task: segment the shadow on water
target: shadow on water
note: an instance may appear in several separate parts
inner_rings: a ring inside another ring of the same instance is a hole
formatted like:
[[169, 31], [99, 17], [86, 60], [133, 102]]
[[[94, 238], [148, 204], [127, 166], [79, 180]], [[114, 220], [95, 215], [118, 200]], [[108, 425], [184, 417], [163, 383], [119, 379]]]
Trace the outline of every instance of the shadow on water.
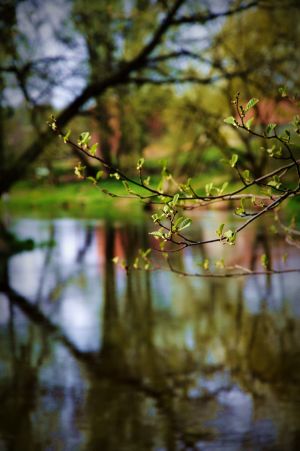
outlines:
[[[23, 219], [10, 224], [10, 237], [18, 236], [18, 248], [13, 239], [9, 239], [5, 228], [1, 227], [0, 370], [0, 450], [208, 450], [296, 450], [300, 439], [299, 405], [300, 397], [299, 276], [294, 274], [224, 280], [181, 278], [169, 272], [125, 271], [111, 261], [116, 254], [129, 263], [134, 261], [139, 249], [149, 247], [146, 225], [138, 226], [69, 220], [37, 221]], [[257, 249], [263, 248], [271, 260], [271, 251], [261, 229], [246, 237], [228, 258], [232, 262], [255, 266]], [[214, 256], [215, 250], [206, 248], [173, 257], [178, 268], [189, 269], [192, 261]], [[30, 250], [21, 246], [29, 236], [38, 243], [55, 240], [56, 246], [38, 246]]]

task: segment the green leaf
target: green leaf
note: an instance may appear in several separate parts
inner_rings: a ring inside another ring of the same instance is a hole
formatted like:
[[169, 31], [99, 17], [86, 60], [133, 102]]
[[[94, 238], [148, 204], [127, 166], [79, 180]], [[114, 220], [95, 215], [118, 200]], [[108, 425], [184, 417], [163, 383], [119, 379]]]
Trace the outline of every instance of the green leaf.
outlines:
[[117, 179], [115, 180], [120, 180], [120, 176], [118, 172], [114, 172], [116, 173], [110, 174], [110, 177]]
[[89, 142], [91, 138], [91, 136], [89, 132], [82, 132], [79, 137], [78, 141], [78, 145], [83, 147], [87, 147]]
[[296, 115], [293, 120], [292, 124], [294, 128], [295, 133], [300, 134], [300, 119], [299, 115]]
[[87, 179], [88, 180], [90, 180], [93, 184], [97, 184], [97, 180], [93, 177], [92, 176], [88, 176]]
[[74, 171], [75, 175], [79, 178], [84, 178], [84, 171], [86, 167], [81, 165], [80, 161], [76, 167], [75, 165]]
[[277, 124], [275, 123], [269, 123], [266, 128], [266, 134], [268, 135], [276, 128]]
[[96, 180], [98, 180], [103, 177], [104, 171], [103, 170], [99, 170], [96, 174]]
[[69, 128], [67, 132], [63, 137], [63, 140], [65, 144], [68, 142], [71, 132], [71, 131]]
[[238, 156], [237, 154], [233, 154], [230, 161], [229, 162], [230, 166], [233, 168], [235, 167], [238, 160]]
[[268, 268], [269, 262], [268, 256], [266, 254], [262, 254], [261, 257], [260, 262], [261, 260], [261, 265], [266, 269]]
[[260, 188], [261, 192], [267, 196], [271, 197], [272, 195], [272, 191], [271, 187], [261, 186]]
[[[276, 151], [275, 153], [276, 148], [275, 144], [270, 148], [268, 148], [266, 149], [267, 153], [271, 156], [269, 157], [274, 157], [272, 156], [276, 155]], [[264, 147], [263, 150], [265, 150]]]
[[93, 144], [90, 148], [89, 151], [89, 153], [93, 156], [95, 156], [98, 146], [98, 143]]
[[217, 236], [219, 236], [221, 238], [223, 234], [223, 231], [225, 224], [220, 224], [220, 225], [216, 231]]
[[48, 126], [54, 131], [58, 130], [57, 129], [56, 118], [51, 114], [48, 121], [47, 122]]
[[143, 180], [143, 184], [146, 186], [149, 186], [150, 185], [150, 181], [151, 179], [149, 175], [148, 177]]
[[139, 259], [140, 258], [136, 257], [134, 263], [133, 262], [133, 267], [134, 269], [138, 269], [139, 267]]
[[155, 213], [152, 215], [152, 219], [154, 223], [155, 223], [161, 220], [165, 215], [164, 213], [159, 213], [161, 214]]
[[245, 210], [241, 207], [237, 207], [235, 210], [235, 214], [239, 216], [241, 216], [245, 214]]
[[227, 188], [228, 184], [228, 182], [224, 182], [222, 186], [219, 190], [218, 194], [221, 195], [222, 195], [226, 188]]
[[170, 201], [170, 206], [171, 204], [174, 208], [175, 207], [177, 203], [179, 198], [179, 194], [177, 193], [176, 193], [173, 198], [171, 202]]
[[224, 122], [229, 125], [237, 126], [237, 122], [235, 118], [232, 116], [230, 116], [226, 118], [225, 117]]
[[152, 231], [154, 232], [150, 232], [148, 233], [156, 238], [166, 239], [165, 238], [165, 237], [162, 231]]
[[253, 178], [249, 170], [244, 170], [242, 173], [243, 180], [248, 184], [252, 182], [253, 180]]
[[192, 222], [193, 221], [189, 218], [181, 217], [175, 222], [177, 222], [176, 226], [175, 226], [178, 231], [180, 231], [190, 226]]
[[230, 229], [224, 233], [224, 237], [225, 237], [228, 244], [230, 245], [234, 245], [236, 241], [236, 235], [237, 235], [236, 231], [233, 231]]
[[256, 105], [259, 101], [259, 99], [255, 98], [251, 98], [248, 102], [245, 108], [245, 112], [247, 112]]
[[143, 258], [147, 258], [148, 256], [151, 252], [152, 251], [151, 248], [146, 249], [145, 251], [141, 251], [141, 254]]
[[166, 215], [168, 215], [173, 212], [169, 204], [166, 204], [165, 206], [164, 204], [163, 211]]
[[141, 170], [144, 164], [144, 158], [140, 158], [137, 163], [137, 170]]
[[203, 261], [202, 266], [205, 271], [209, 269], [209, 261], [207, 258]]
[[253, 116], [247, 120], [245, 124], [246, 128], [249, 129], [251, 128], [252, 123], [254, 119], [254, 116]]
[[218, 259], [220, 260], [216, 260], [215, 264], [216, 268], [221, 269], [223, 269], [225, 266], [224, 259]]
[[210, 183], [205, 185], [205, 191], [207, 196], [210, 196], [212, 191], [214, 188], [214, 186], [212, 182]]
[[243, 198], [242, 197], [240, 207], [236, 208], [235, 210], [235, 214], [239, 215], [240, 216], [245, 214], [245, 199]]
[[282, 96], [280, 97], [286, 97], [288, 96], [287, 89], [286, 87], [282, 86], [283, 87], [279, 87], [278, 92], [279, 90], [279, 94]]
[[[165, 248], [166, 242], [165, 241], [161, 241], [159, 244], [160, 250], [162, 250], [162, 252]], [[163, 254], [162, 254], [165, 258], [164, 254], [166, 254], [164, 251]], [[167, 255], [168, 257], [168, 254]]]
[[280, 179], [276, 174], [272, 179], [272, 180], [268, 182], [268, 186], [275, 187], [273, 188], [279, 189], [282, 184]]

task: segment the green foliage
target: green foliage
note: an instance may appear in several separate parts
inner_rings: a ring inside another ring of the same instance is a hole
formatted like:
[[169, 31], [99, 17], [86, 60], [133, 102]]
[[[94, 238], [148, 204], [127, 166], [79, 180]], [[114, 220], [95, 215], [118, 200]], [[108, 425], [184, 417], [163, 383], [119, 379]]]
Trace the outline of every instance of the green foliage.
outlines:
[[138, 171], [141, 170], [144, 164], [144, 158], [140, 158], [142, 159], [139, 159], [137, 165], [137, 169]]
[[95, 143], [90, 147], [89, 152], [92, 156], [95, 156], [96, 153], [98, 148], [98, 143]]
[[246, 184], [248, 184], [252, 183], [254, 179], [249, 170], [247, 169], [243, 171], [242, 170], [242, 174], [243, 180], [244, 180]]
[[237, 122], [235, 118], [232, 116], [230, 116], [225, 119], [224, 120], [225, 123], [229, 125], [237, 126]]
[[183, 217], [184, 216], [179, 216], [175, 221], [172, 227], [172, 229], [174, 232], [181, 231], [190, 226], [192, 222], [193, 221], [189, 218]]
[[81, 164], [81, 162], [80, 162], [75, 166], [74, 171], [75, 175], [79, 178], [82, 179], [84, 178], [84, 174], [86, 167]]
[[275, 129], [277, 125], [276, 123], [269, 123], [266, 128], [266, 134], [268, 135], [275, 130]]
[[205, 191], [207, 196], [210, 196], [212, 193], [213, 188], [214, 190], [214, 186], [213, 182], [209, 182], [211, 183], [205, 185]]
[[[193, 180], [189, 178], [185, 183], [178, 183], [166, 163], [162, 163], [160, 178], [157, 187], [150, 185], [150, 176], [144, 177], [142, 173], [144, 158], [139, 159], [136, 166], [139, 173], [138, 180], [131, 178], [111, 163], [96, 156], [89, 145], [90, 137], [89, 132], [81, 133], [77, 142], [76, 148], [83, 151], [85, 155], [89, 155], [103, 165], [109, 173], [110, 177], [123, 184], [126, 191], [143, 200], [147, 199], [148, 205], [161, 204], [152, 215], [153, 223], [159, 227], [149, 233], [159, 241], [160, 251], [167, 252], [164, 244], [168, 243], [180, 249], [185, 247], [220, 241], [232, 245], [236, 244], [237, 234], [256, 219], [275, 208], [287, 198], [298, 194], [300, 183], [299, 165], [294, 156], [292, 150], [289, 146], [291, 135], [288, 127], [284, 131], [284, 136], [279, 136], [273, 132], [277, 125], [271, 122], [267, 127], [266, 132], [251, 131], [248, 125], [244, 123], [245, 114], [259, 102], [258, 98], [252, 98], [244, 108], [239, 105], [239, 93], [234, 102], [235, 107], [239, 115], [239, 121], [234, 122], [235, 126], [241, 130], [267, 141], [271, 140], [275, 143], [270, 149], [261, 148], [272, 156], [279, 155], [276, 145], [279, 145], [280, 151], [284, 147], [289, 156], [281, 158], [290, 162], [262, 176], [257, 177], [248, 169], [241, 170], [242, 161], [237, 165], [239, 158], [238, 153], [232, 153], [228, 163], [232, 169], [236, 168], [242, 186], [225, 195], [225, 191], [229, 183], [224, 181], [220, 188], [211, 181], [204, 185], [205, 195], [199, 194], [199, 190], [194, 188]], [[216, 232], [218, 238], [201, 241], [191, 240], [185, 233], [192, 223], [191, 218], [184, 216], [181, 211], [185, 208], [193, 208], [197, 203], [207, 205], [215, 201], [240, 199], [240, 205], [234, 209], [236, 215], [248, 218], [243, 224], [235, 229], [225, 229], [224, 223], [220, 224]], [[293, 190], [284, 187], [283, 181], [288, 169], [293, 167], [297, 168], [298, 178], [298, 184]], [[141, 251], [134, 261], [133, 269], [151, 269], [151, 263], [148, 257], [149, 251]], [[79, 163], [75, 168], [75, 174], [80, 178], [86, 178], [97, 186], [103, 174], [98, 172], [96, 176], [85, 176], [85, 167]], [[260, 193], [260, 198], [268, 197], [270, 201], [267, 205], [261, 199], [257, 202], [254, 193], [249, 196], [241, 193], [251, 186], [256, 187]], [[204, 271], [208, 270], [210, 265], [208, 259], [204, 260], [201, 264]], [[100, 187], [102, 192], [112, 197], [118, 197], [115, 193]], [[145, 189], [145, 195], [139, 194], [133, 190], [131, 186]], [[246, 209], [246, 196], [251, 198], [250, 206]], [[267, 269], [268, 261], [262, 258], [262, 263]], [[261, 211], [255, 212], [250, 210], [261, 206]], [[127, 263], [121, 262], [121, 266], [128, 270]], [[274, 190], [280, 193], [277, 197], [272, 195]], [[217, 268], [222, 269], [221, 262]], [[60, 134], [59, 129], [54, 130]], [[146, 185], [143, 180], [148, 180]], [[232, 123], [231, 119], [226, 123]], [[72, 143], [68, 137], [68, 143]]]
[[247, 120], [245, 124], [245, 125], [247, 129], [251, 129], [251, 126], [253, 122], [254, 118], [254, 116], [253, 116]]
[[71, 130], [69, 128], [67, 132], [63, 137], [63, 140], [65, 144], [67, 144], [71, 134]]
[[280, 188], [282, 184], [280, 179], [279, 176], [275, 175], [268, 183], [268, 185], [277, 189], [279, 189]]
[[296, 134], [300, 134], [300, 116], [296, 115], [293, 120], [292, 124], [295, 132]]
[[245, 114], [246, 113], [256, 105], [259, 101], [259, 99], [255, 98], [253, 98], [249, 100], [246, 106], [244, 112], [245, 110]]
[[113, 172], [115, 173], [110, 174], [110, 177], [117, 179], [115, 180], [120, 180], [121, 178], [119, 173], [117, 172]]
[[223, 235], [223, 231], [225, 224], [221, 223], [223, 224], [220, 224], [220, 225], [216, 231], [216, 233], [220, 239]]
[[286, 87], [282, 86], [278, 88], [278, 91], [281, 96], [282, 97], [286, 97], [288, 96], [287, 89]]
[[83, 148], [87, 148], [88, 144], [89, 146], [89, 141], [91, 140], [91, 136], [89, 132], [82, 132], [79, 137], [77, 142], [79, 146], [81, 146]]
[[96, 176], [96, 180], [99, 181], [102, 177], [104, 175], [104, 171], [103, 170], [99, 170], [98, 172], [97, 170]]
[[235, 213], [239, 216], [242, 216], [246, 214], [245, 207], [245, 199], [243, 198], [242, 197], [241, 202], [239, 207], [235, 209]]
[[229, 162], [230, 166], [233, 168], [235, 167], [238, 161], [238, 157], [239, 158], [237, 154], [233, 154]]
[[220, 188], [215, 186], [213, 182], [209, 182], [211, 183], [205, 184], [205, 190], [206, 196], [216, 195], [217, 196], [221, 196], [224, 192], [226, 189], [228, 185], [228, 182], [224, 182]]
[[35, 185], [23, 182], [16, 185], [5, 205], [0, 205], [4, 214], [7, 207], [12, 216], [52, 218], [69, 217], [96, 219], [94, 218], [104, 219], [108, 221], [118, 221], [136, 223], [140, 223], [145, 220], [144, 214], [142, 206], [138, 200], [112, 197], [107, 194], [112, 191], [123, 197], [126, 194], [122, 186], [114, 179], [105, 179], [101, 180], [101, 186], [106, 192], [96, 189], [94, 183], [82, 183], [82, 179], [78, 182], [64, 184], [52, 185], [39, 183]]
[[269, 259], [267, 255], [266, 254], [262, 254], [261, 257], [260, 262], [261, 260], [261, 266], [262, 264], [263, 268], [267, 270], [269, 265]]
[[92, 176], [89, 176], [85, 179], [90, 180], [95, 186], [97, 184], [97, 180]]
[[210, 264], [209, 259], [206, 258], [206, 260], [205, 258], [201, 264], [201, 266], [205, 271], [209, 270], [209, 266]]
[[234, 245], [236, 243], [237, 233], [237, 232], [230, 229], [225, 232], [224, 233], [224, 237], [226, 238], [226, 242], [230, 245]]

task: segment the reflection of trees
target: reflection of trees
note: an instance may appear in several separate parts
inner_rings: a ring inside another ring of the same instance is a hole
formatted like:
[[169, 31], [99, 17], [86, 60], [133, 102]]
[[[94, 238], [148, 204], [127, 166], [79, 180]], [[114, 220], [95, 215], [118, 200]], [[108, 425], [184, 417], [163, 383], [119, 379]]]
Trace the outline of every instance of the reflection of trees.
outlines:
[[[38, 375], [45, 358], [50, 359], [49, 342], [55, 340], [64, 346], [90, 374], [90, 386], [86, 404], [86, 413], [89, 426], [88, 449], [98, 449], [113, 450], [123, 448], [139, 450], [162, 446], [169, 450], [188, 447], [200, 440], [213, 441], [215, 436], [205, 422], [215, 416], [219, 409], [218, 394], [232, 390], [236, 383], [253, 396], [253, 401], [258, 407], [263, 400], [280, 398], [280, 393], [284, 388], [285, 393], [297, 393], [299, 365], [299, 337], [297, 333], [297, 319], [292, 317], [284, 302], [280, 311], [271, 311], [261, 293], [261, 305], [255, 314], [251, 314], [243, 300], [243, 280], [193, 282], [188, 278], [183, 284], [171, 274], [166, 274], [164, 280], [172, 289], [172, 309], [159, 309], [153, 299], [153, 278], [150, 272], [129, 271], [126, 276], [112, 263], [118, 239], [121, 244], [126, 261], [132, 261], [140, 248], [146, 248], [145, 231], [127, 227], [115, 230], [106, 224], [105, 230], [103, 287], [104, 291], [102, 341], [100, 353], [82, 352], [42, 310], [43, 303], [33, 304], [10, 287], [7, 272], [4, 281], [5, 291], [11, 302], [13, 311], [16, 307], [27, 316], [36, 335], [32, 334], [26, 346], [20, 349], [16, 360], [16, 326], [11, 319], [10, 351], [16, 380], [15, 402], [24, 398], [24, 390], [32, 390], [33, 401], [38, 385]], [[5, 437], [12, 433], [14, 421], [21, 412], [16, 406], [7, 416], [7, 422], [2, 422], [0, 428]], [[231, 376], [221, 384], [209, 388], [203, 383], [227, 371]], [[33, 402], [27, 402], [22, 413], [25, 422], [30, 422], [30, 414], [35, 408]], [[33, 360], [28, 359], [37, 341], [43, 343], [38, 356]], [[13, 395], [12, 391], [6, 391], [10, 394], [3, 403], [5, 407]], [[193, 344], [188, 346], [186, 339], [187, 331]], [[121, 278], [125, 284], [117, 284], [117, 278]], [[184, 267], [184, 258], [179, 264]], [[92, 239], [87, 236], [86, 244]], [[292, 419], [297, 417], [292, 411]]]
[[[8, 338], [8, 345], [11, 356], [9, 375], [1, 386], [0, 399], [1, 399], [0, 426], [1, 435], [3, 434], [8, 440], [8, 449], [24, 449], [25, 451], [33, 449], [34, 437], [30, 416], [35, 407], [35, 392], [37, 380], [38, 369], [41, 362], [37, 362], [36, 366], [32, 366], [32, 352], [35, 338], [32, 324], [30, 327], [28, 341], [18, 346], [15, 334], [14, 315], [14, 307], [10, 303], [10, 310]], [[15, 434], [16, 423], [16, 419], [19, 419], [18, 428], [18, 434]], [[23, 395], [26, 391], [26, 396]]]
[[[46, 350], [43, 345], [39, 353], [34, 353], [35, 342], [41, 338], [36, 336], [36, 331], [34, 325], [30, 324], [28, 330], [27, 339], [20, 344], [17, 338], [15, 319], [15, 308], [13, 300], [9, 299], [9, 315], [6, 346], [8, 347], [4, 353], [5, 360], [9, 354], [8, 370], [5, 378], [1, 385], [0, 394], [1, 409], [0, 412], [0, 436], [4, 435], [8, 442], [8, 449], [14, 450], [21, 449], [25, 451], [34, 449], [34, 435], [30, 416], [35, 406], [35, 393], [37, 382], [38, 371], [46, 354]], [[0, 228], [0, 241], [5, 238], [7, 247], [1, 249], [0, 256], [0, 290], [8, 295], [10, 290], [8, 272], [8, 257], [14, 253], [15, 245], [17, 241], [12, 235], [8, 233], [2, 222]], [[17, 418], [18, 420], [18, 434], [15, 433]], [[18, 242], [18, 250], [21, 250], [21, 241]]]
[[[55, 228], [50, 225], [49, 234], [49, 246], [46, 250], [36, 294], [33, 299], [33, 303], [18, 293], [11, 287], [8, 267], [9, 259], [14, 254], [33, 248], [34, 243], [30, 240], [20, 240], [6, 229], [3, 223], [0, 223], [0, 243], [6, 244], [0, 248], [0, 289], [8, 298], [9, 315], [6, 345], [1, 353], [3, 361], [7, 360], [5, 378], [1, 377], [0, 398], [1, 402], [0, 423], [0, 437], [3, 437], [7, 444], [7, 449], [29, 451], [40, 449], [39, 438], [36, 434], [36, 427], [33, 422], [34, 414], [37, 404], [40, 371], [50, 355], [50, 344], [48, 338], [49, 334], [57, 334], [66, 347], [74, 353], [78, 352], [71, 343], [49, 319], [42, 311], [39, 306], [44, 303], [43, 294], [43, 287], [48, 273], [52, 270], [51, 263], [53, 248], [50, 242], [54, 240], [55, 234]], [[79, 250], [76, 261], [81, 264], [90, 243], [90, 229], [87, 229], [87, 235], [83, 247]], [[21, 334], [19, 330], [20, 325], [16, 320], [16, 307], [31, 320], [26, 326], [21, 324]], [[57, 274], [57, 285], [65, 286], [74, 275], [73, 273], [64, 278]], [[51, 297], [51, 291], [45, 295], [47, 301]], [[74, 271], [78, 272], [77, 266]]]

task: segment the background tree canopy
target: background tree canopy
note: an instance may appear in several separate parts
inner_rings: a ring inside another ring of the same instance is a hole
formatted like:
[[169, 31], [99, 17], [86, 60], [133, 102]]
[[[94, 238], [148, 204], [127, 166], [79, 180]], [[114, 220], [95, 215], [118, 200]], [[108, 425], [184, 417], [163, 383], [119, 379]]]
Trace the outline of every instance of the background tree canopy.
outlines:
[[[196, 2], [188, 0], [166, 1], [104, 1], [58, 0], [50, 1], [28, 0], [2, 1], [0, 10], [1, 50], [0, 82], [1, 86], [0, 112], [1, 142], [0, 192], [5, 192], [18, 180], [24, 177], [30, 166], [37, 159], [52, 167], [58, 157], [57, 146], [45, 125], [49, 113], [55, 111], [60, 128], [72, 122], [71, 127], [79, 132], [86, 128], [92, 130], [100, 141], [102, 154], [108, 162], [126, 167], [131, 166], [136, 157], [145, 153], [155, 160], [167, 157], [176, 174], [186, 172], [191, 175], [207, 165], [217, 166], [221, 156], [230, 156], [233, 148], [240, 156], [241, 164], [259, 176], [267, 165], [266, 155], [258, 152], [253, 140], [236, 130], [229, 136], [222, 126], [223, 117], [233, 111], [231, 101], [238, 90], [245, 99], [255, 96], [277, 102], [278, 87], [285, 85], [294, 95], [299, 90], [299, 54], [295, 50], [299, 44], [299, 3], [291, 1], [228, 1]], [[96, 171], [83, 155], [78, 155], [92, 174]]]

